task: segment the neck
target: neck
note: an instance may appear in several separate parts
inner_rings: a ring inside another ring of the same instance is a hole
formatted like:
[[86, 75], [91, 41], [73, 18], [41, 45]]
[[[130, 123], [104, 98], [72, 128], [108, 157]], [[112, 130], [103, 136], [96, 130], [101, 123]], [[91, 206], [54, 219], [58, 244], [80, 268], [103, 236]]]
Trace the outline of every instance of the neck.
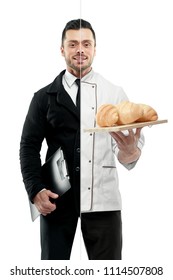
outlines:
[[92, 67], [90, 67], [84, 70], [80, 69], [82, 70], [78, 71], [74, 69], [67, 67], [68, 72], [69, 72], [73, 75], [80, 79], [82, 78], [89, 73], [92, 69]]

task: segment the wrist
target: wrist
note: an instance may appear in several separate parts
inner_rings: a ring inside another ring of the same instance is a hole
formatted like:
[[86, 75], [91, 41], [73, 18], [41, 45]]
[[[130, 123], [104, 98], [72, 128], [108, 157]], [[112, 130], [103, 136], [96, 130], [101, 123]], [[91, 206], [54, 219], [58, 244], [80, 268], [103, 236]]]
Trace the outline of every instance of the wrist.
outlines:
[[134, 151], [131, 151], [127, 153], [127, 152], [120, 150], [119, 151], [118, 155], [118, 159], [121, 163], [126, 164], [131, 163], [138, 160], [141, 154], [141, 150], [137, 147]]

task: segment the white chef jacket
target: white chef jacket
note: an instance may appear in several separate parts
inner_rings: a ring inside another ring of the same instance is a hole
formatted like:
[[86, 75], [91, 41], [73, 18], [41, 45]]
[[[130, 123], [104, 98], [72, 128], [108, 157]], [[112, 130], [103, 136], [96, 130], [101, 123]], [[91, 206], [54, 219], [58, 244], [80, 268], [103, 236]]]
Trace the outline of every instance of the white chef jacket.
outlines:
[[[109, 103], [110, 104], [115, 104], [128, 99], [122, 88], [114, 85], [108, 81], [99, 74], [92, 70], [88, 74], [81, 79], [81, 212], [108, 211], [121, 210], [122, 206], [118, 178], [116, 163], [116, 157], [119, 151], [115, 141], [110, 135], [109, 133], [92, 133], [84, 132], [84, 129], [88, 128], [92, 128], [96, 126], [96, 122], [95, 118], [98, 108], [103, 104]], [[138, 142], [138, 146], [141, 150], [144, 143], [144, 139], [142, 135]], [[128, 169], [135, 167], [136, 162], [124, 165]]]

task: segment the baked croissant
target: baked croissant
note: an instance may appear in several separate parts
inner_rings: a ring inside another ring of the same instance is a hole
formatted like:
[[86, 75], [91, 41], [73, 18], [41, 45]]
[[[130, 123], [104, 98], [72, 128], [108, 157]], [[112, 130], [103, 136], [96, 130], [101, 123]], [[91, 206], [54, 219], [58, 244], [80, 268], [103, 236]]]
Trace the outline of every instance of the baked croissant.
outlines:
[[143, 116], [138, 119], [137, 118], [137, 122], [138, 122], [154, 121], [158, 119], [158, 115], [157, 113], [151, 106], [143, 104], [138, 104], [143, 110]]
[[96, 115], [96, 121], [99, 126], [103, 127], [108, 126], [106, 127], [113, 126], [117, 123], [118, 119], [118, 112], [116, 106], [115, 106], [111, 104], [102, 104], [104, 105], [100, 106]]
[[96, 117], [96, 121], [98, 125], [102, 127], [109, 126], [119, 125], [128, 124], [136, 122], [139, 122], [154, 121], [158, 119], [158, 117], [157, 113], [151, 106], [143, 104], [138, 104], [128, 101], [124, 101], [116, 105], [108, 104], [104, 104], [100, 107], [99, 108]]
[[118, 119], [117, 123], [118, 125], [127, 124], [133, 123], [143, 116], [143, 108], [137, 104], [134, 103], [129, 101], [124, 101], [116, 105], [116, 107], [118, 111]]

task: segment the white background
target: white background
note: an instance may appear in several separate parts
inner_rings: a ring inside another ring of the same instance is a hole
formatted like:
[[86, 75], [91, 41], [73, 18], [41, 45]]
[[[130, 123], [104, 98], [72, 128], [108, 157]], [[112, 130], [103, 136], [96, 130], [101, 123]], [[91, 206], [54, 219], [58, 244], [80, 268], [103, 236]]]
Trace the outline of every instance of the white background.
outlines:
[[[0, 1], [1, 50], [0, 54], [1, 84], [0, 110], [1, 132], [0, 147], [1, 163], [1, 223], [0, 240], [1, 255], [4, 260], [4, 276], [8, 274], [8, 270], [12, 267], [23, 263], [28, 266], [36, 264], [40, 258], [39, 229], [39, 219], [35, 223], [31, 222], [27, 197], [21, 178], [19, 162], [19, 145], [22, 128], [29, 104], [34, 92], [51, 82], [65, 67], [64, 59], [60, 54], [60, 43], [62, 30], [67, 22], [72, 19], [81, 17], [91, 22], [96, 32], [97, 40], [97, 54], [93, 65], [94, 69], [115, 84], [122, 86], [131, 101], [145, 103], [151, 105], [157, 110], [160, 119], [169, 119], [168, 124], [143, 129], [146, 141], [141, 158], [134, 170], [128, 171], [118, 164], [120, 186], [123, 202], [123, 260], [121, 264], [137, 266], [157, 266], [165, 266], [165, 279], [172, 279], [171, 274], [173, 243], [172, 238], [173, 234], [172, 217], [173, 210], [172, 195], [172, 136], [172, 124], [171, 99], [173, 91], [173, 53], [172, 31], [173, 23], [173, 9], [171, 0], [108, 0], [104, 1], [90, 0], [66, 0], [62, 1], [54, 0], [14, 0]], [[72, 263], [81, 260], [88, 265], [87, 258], [80, 232], [78, 228], [72, 253]]]

